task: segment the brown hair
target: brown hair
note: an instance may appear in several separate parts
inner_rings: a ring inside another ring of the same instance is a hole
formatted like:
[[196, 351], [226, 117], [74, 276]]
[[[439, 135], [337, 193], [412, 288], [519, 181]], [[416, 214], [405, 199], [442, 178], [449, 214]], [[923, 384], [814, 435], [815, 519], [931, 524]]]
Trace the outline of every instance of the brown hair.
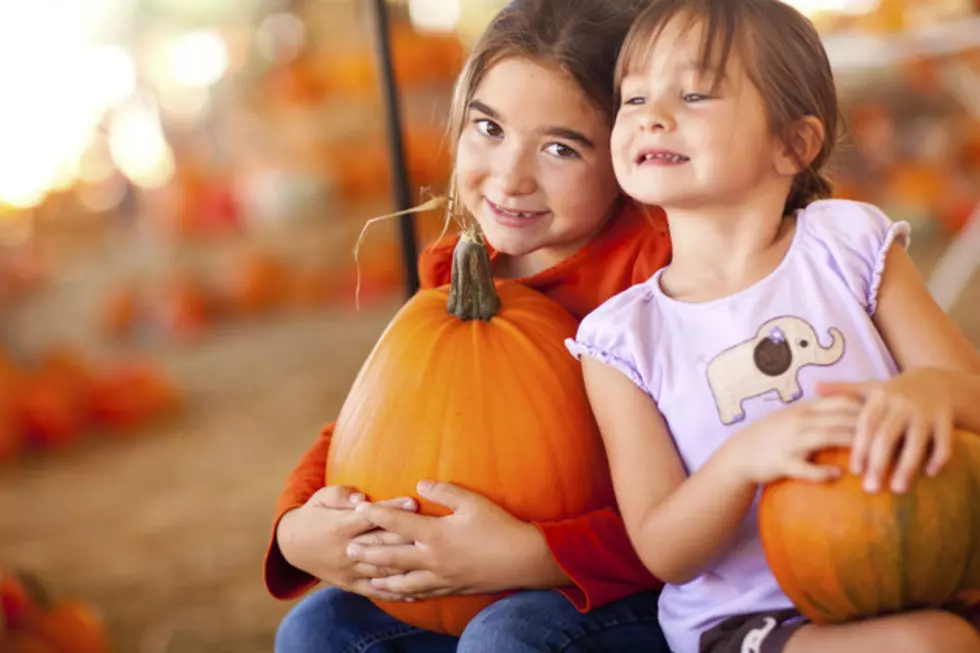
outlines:
[[812, 162], [798, 161], [803, 170], [796, 175], [784, 208], [786, 214], [802, 208], [814, 200], [830, 197], [833, 189], [829, 180], [822, 172], [838, 139], [841, 121], [834, 79], [829, 61], [818, 34], [811, 22], [794, 8], [778, 0], [649, 0], [648, 5], [638, 18], [625, 40], [614, 76], [617, 90], [625, 76], [646, 61], [653, 44], [666, 25], [676, 16], [685, 16], [689, 21], [688, 28], [701, 22], [705, 33], [700, 64], [702, 73], [712, 71], [721, 76], [734, 47], [744, 62], [750, 79], [762, 96], [773, 133], [788, 139], [797, 122], [807, 116], [815, 116], [822, 124], [826, 133], [820, 149]]
[[465, 124], [467, 111], [477, 88], [494, 65], [506, 57], [526, 57], [543, 64], [554, 65], [567, 73], [579, 86], [598, 111], [612, 124], [616, 113], [616, 101], [613, 75], [620, 48], [633, 22], [647, 3], [643, 0], [513, 0], [497, 14], [476, 42], [456, 82], [451, 107], [449, 130], [451, 151], [454, 155]]

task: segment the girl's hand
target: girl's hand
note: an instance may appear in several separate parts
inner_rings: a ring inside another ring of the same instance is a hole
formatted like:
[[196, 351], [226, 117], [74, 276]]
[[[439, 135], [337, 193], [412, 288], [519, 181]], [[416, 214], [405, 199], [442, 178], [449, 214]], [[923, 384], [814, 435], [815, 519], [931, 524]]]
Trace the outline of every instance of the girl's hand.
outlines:
[[[345, 553], [352, 540], [367, 538], [371, 541], [382, 541], [394, 544], [404, 544], [405, 540], [394, 534], [381, 535], [374, 533], [375, 525], [353, 510], [358, 503], [365, 501], [365, 497], [344, 486], [330, 486], [317, 491], [304, 505], [289, 512], [280, 520], [276, 536], [277, 543], [284, 558], [293, 566], [326, 583], [363, 596], [385, 600], [405, 600], [402, 596], [385, 591], [372, 585], [369, 579], [401, 572], [352, 561]], [[384, 502], [399, 512], [416, 510], [415, 501], [409, 497]]]
[[719, 453], [728, 457], [730, 463], [738, 467], [746, 480], [756, 484], [764, 484], [786, 477], [815, 482], [824, 482], [838, 477], [842, 471], [834, 466], [820, 466], [808, 460], [815, 453], [824, 449], [851, 445], [861, 410], [861, 402], [849, 397], [835, 397], [794, 404], [759, 419], [732, 437]]
[[818, 393], [824, 396], [852, 397], [864, 401], [852, 450], [851, 472], [858, 475], [864, 474], [864, 489], [870, 493], [881, 489], [885, 475], [898, 454], [890, 485], [893, 492], [901, 493], [906, 491], [914, 477], [924, 465], [926, 474], [933, 477], [948, 461], [952, 449], [954, 414], [950, 391], [943, 370], [916, 368], [889, 380], [854, 383], [824, 383], [819, 385]]
[[414, 543], [400, 546], [361, 546], [355, 543], [347, 550], [352, 560], [377, 567], [398, 569], [404, 573], [373, 579], [372, 584], [376, 589], [418, 599], [458, 594], [484, 593], [531, 586], [549, 587], [567, 584], [568, 579], [553, 560], [543, 537], [536, 527], [520, 520], [482, 496], [449, 483], [421, 483], [417, 487], [421, 496], [453, 510], [452, 514], [442, 517], [429, 517], [397, 510], [377, 504], [362, 503], [355, 512], [386, 532], [397, 534]]

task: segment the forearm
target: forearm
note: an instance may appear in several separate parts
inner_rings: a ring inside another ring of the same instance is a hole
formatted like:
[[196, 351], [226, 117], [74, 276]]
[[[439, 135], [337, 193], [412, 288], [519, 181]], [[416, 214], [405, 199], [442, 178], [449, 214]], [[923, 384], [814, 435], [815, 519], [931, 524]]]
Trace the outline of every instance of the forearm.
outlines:
[[955, 422], [958, 427], [975, 433], [980, 434], [980, 374], [956, 371], [950, 371], [948, 387], [952, 400]]
[[298, 509], [294, 509], [285, 513], [279, 521], [276, 527], [275, 534], [275, 541], [280, 554], [287, 563], [298, 570], [307, 573], [311, 573], [304, 568], [297, 558], [296, 553], [295, 521], [299, 518]]
[[510, 576], [513, 588], [530, 589], [550, 589], [569, 585], [572, 581], [559, 565], [549, 548], [546, 538], [540, 529], [532, 523], [522, 524], [520, 536], [515, 541], [517, 555], [513, 556], [514, 564]]
[[[306, 503], [325, 484], [324, 472], [333, 429], [333, 423], [325, 426], [310, 449], [305, 452], [299, 462], [286, 479], [283, 490], [277, 500], [275, 510], [271, 535], [265, 558], [264, 575], [267, 588], [274, 597], [284, 599], [293, 598], [314, 584], [316, 579], [291, 563], [280, 537], [280, 528], [285, 516]], [[285, 547], [289, 550], [291, 542], [286, 542]]]
[[638, 528], [634, 530], [633, 541], [639, 555], [651, 572], [668, 583], [676, 585], [683, 584], [699, 576], [727, 543], [745, 516], [753, 501], [757, 486], [746, 479], [730, 461], [727, 448], [723, 446], [711, 459], [643, 517]]

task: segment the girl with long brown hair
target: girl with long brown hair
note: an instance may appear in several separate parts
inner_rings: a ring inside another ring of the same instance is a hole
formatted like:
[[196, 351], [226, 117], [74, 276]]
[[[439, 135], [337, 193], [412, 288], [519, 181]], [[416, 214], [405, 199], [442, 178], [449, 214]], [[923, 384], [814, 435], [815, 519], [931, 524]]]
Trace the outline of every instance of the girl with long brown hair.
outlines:
[[[524, 523], [480, 495], [450, 484], [419, 485], [420, 496], [452, 508], [453, 514], [439, 518], [418, 515], [400, 501], [369, 505], [356, 488], [324, 487], [324, 472], [332, 424], [292, 471], [277, 506], [275, 528], [266, 561], [265, 580], [272, 595], [285, 599], [298, 597], [319, 581], [332, 586], [308, 596], [287, 616], [278, 633], [276, 648], [280, 653], [379, 651], [618, 651], [666, 652], [654, 610], [660, 582], [647, 572], [633, 550], [615, 505], [559, 523]], [[615, 109], [612, 80], [617, 51], [639, 8], [638, 0], [515, 0], [499, 13], [476, 44], [457, 84], [451, 130], [456, 195], [468, 214], [477, 221], [491, 249], [495, 276], [515, 279], [552, 297], [579, 319], [609, 297], [652, 274], [669, 259], [669, 240], [659, 211], [645, 209], [622, 197], [613, 172], [609, 144]], [[428, 632], [392, 619], [364, 597], [401, 600], [504, 590], [517, 591], [478, 614], [460, 638]], [[420, 261], [422, 285], [429, 288], [449, 283], [453, 241], [424, 252]]]

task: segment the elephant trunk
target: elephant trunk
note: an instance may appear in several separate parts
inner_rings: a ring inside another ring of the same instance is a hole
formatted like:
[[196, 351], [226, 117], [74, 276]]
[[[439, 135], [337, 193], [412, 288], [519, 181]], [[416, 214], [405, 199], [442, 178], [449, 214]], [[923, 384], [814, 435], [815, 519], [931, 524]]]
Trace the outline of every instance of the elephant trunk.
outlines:
[[832, 343], [827, 347], [820, 347], [818, 352], [815, 352], [815, 363], [819, 365], [831, 365], [840, 360], [844, 352], [844, 339], [842, 333], [836, 328], [831, 328], [829, 331], [832, 337]]

